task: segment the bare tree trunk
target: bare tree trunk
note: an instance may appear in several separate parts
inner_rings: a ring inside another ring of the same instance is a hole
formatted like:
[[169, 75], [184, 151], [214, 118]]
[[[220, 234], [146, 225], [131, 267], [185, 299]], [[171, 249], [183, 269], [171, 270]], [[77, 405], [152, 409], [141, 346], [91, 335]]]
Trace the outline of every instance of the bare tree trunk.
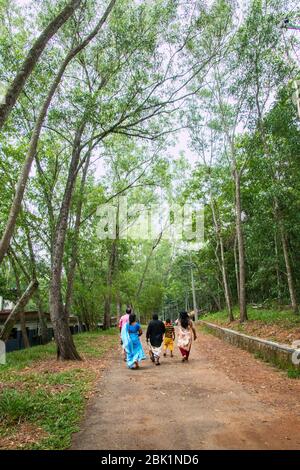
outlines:
[[[23, 311], [22, 310], [19, 314], [21, 327], [22, 337], [24, 345], [25, 350], [26, 349], [30, 348], [30, 344], [27, 332], [25, 315]], [[18, 285], [17, 290], [18, 288], [18, 294], [19, 298], [22, 296], [20, 284], [18, 280]]]
[[[37, 288], [35, 295], [36, 302], [39, 320], [39, 325], [41, 332], [41, 336], [42, 344], [46, 344], [48, 341], [48, 332], [46, 320], [43, 311], [41, 299], [39, 291], [39, 288]], [[31, 239], [30, 231], [27, 227], [26, 231], [25, 229], [31, 264], [31, 272], [33, 280], [38, 278], [37, 274], [35, 254], [33, 248], [32, 240]]]
[[[119, 286], [117, 286], [116, 293], [116, 307], [117, 321], [119, 321], [119, 320], [122, 315], [122, 308], [120, 292]], [[119, 252], [117, 248], [116, 252], [115, 265], [115, 272], [118, 272], [119, 266]], [[119, 234], [118, 232], [118, 236], [119, 238]]]
[[43, 307], [42, 301], [39, 289], [38, 288], [35, 295], [36, 301], [38, 314], [39, 320], [39, 324], [41, 336], [41, 343], [46, 345], [49, 341], [47, 323], [44, 312]]
[[234, 243], [234, 250], [233, 248], [234, 254], [235, 270], [236, 282], [237, 290], [238, 304], [239, 302], [240, 297], [239, 282], [239, 272], [238, 263], [237, 246], [237, 237], [235, 234]]
[[[279, 209], [279, 205], [277, 197], [275, 196], [273, 201], [274, 205], [274, 211], [275, 219], [278, 224], [280, 237], [285, 261], [287, 278], [288, 286], [292, 308], [295, 314], [299, 312], [296, 295], [296, 292], [294, 284], [292, 270], [288, 248], [287, 240]], [[259, 120], [259, 125], [262, 137], [262, 140], [265, 152], [269, 158], [271, 154], [270, 147], [267, 141], [266, 136], [265, 130], [262, 123], [261, 116]], [[276, 267], [278, 295], [278, 300], [280, 297], [280, 284], [279, 267], [278, 254], [277, 237], [275, 231], [275, 239]], [[278, 179], [278, 175], [276, 170], [274, 170], [274, 177], [276, 181]]]
[[[88, 332], [90, 329], [90, 325], [94, 325], [95, 329], [96, 327], [96, 322], [95, 322], [93, 317], [90, 312], [89, 308], [84, 297], [80, 297], [78, 301], [80, 303], [80, 307], [82, 312], [82, 318], [87, 327]], [[78, 270], [80, 278], [82, 285], [86, 286], [86, 282], [82, 271], [80, 265], [79, 261], [78, 264]], [[89, 286], [85, 288], [89, 289]]]
[[221, 305], [219, 296], [217, 297], [214, 292], [209, 289], [209, 292], [214, 301], [215, 304], [218, 310], [218, 311], [222, 310], [222, 306]]
[[103, 329], [107, 329], [111, 327], [110, 311], [111, 297], [109, 293], [108, 292], [105, 296], [104, 309], [104, 316], [103, 325]]
[[281, 285], [280, 278], [279, 261], [278, 244], [277, 237], [277, 233], [275, 229], [274, 234], [274, 245], [276, 262], [275, 266], [277, 283], [277, 302], [279, 306], [281, 303]]
[[68, 319], [66, 315], [62, 300], [61, 287], [61, 278], [63, 263], [63, 258], [66, 234], [68, 222], [68, 218], [74, 187], [77, 175], [77, 171], [80, 155], [80, 144], [83, 131], [85, 126], [83, 121], [76, 132], [66, 186], [56, 228], [54, 239], [50, 285], [49, 300], [51, 321], [53, 325], [54, 335], [57, 347], [57, 358], [64, 360], [79, 360], [81, 359], [76, 350], [74, 342], [70, 331]]
[[[29, 348], [30, 344], [27, 332], [25, 316], [23, 311], [22, 310], [19, 314], [21, 329], [23, 342], [25, 348]], [[10, 258], [13, 269], [15, 275], [17, 292], [18, 294], [18, 298], [21, 298], [22, 295], [21, 286], [18, 270], [17, 269], [15, 260], [13, 256], [10, 256]]]
[[116, 298], [116, 303], [117, 317], [117, 321], [119, 321], [119, 320], [122, 315], [122, 306], [121, 301], [120, 294], [118, 291]]
[[24, 347], [25, 349], [30, 348], [30, 344], [27, 332], [25, 314], [24, 316], [24, 312], [23, 311], [19, 313], [20, 322], [21, 328], [22, 336]]
[[50, 253], [52, 257], [53, 245], [55, 226], [55, 218], [53, 205], [52, 201], [54, 188], [54, 183], [49, 192], [47, 185], [47, 178], [43, 170], [37, 153], [36, 152], [35, 159], [38, 174], [40, 178], [41, 182], [40, 183], [42, 191], [44, 195], [46, 205], [48, 214], [47, 214], [49, 229], [50, 249]]
[[69, 317], [72, 303], [73, 293], [73, 289], [76, 266], [78, 253], [78, 247], [80, 228], [83, 200], [84, 191], [88, 170], [90, 161], [91, 151], [90, 147], [85, 163], [83, 170], [79, 193], [79, 196], [76, 211], [75, 223], [74, 230], [74, 234], [72, 238], [72, 244], [71, 257], [68, 270], [67, 281], [66, 297], [65, 304], [65, 313], [67, 317]]
[[193, 269], [193, 265], [191, 260], [191, 256], [190, 254], [191, 270], [191, 284], [192, 290], [193, 308], [195, 321], [198, 321], [198, 308], [196, 294], [195, 286]]
[[225, 262], [224, 249], [223, 237], [221, 235], [220, 237], [220, 246], [221, 258], [222, 272], [222, 276], [225, 294], [225, 298], [227, 309], [229, 320], [230, 322], [234, 321], [234, 318], [232, 310], [232, 306], [231, 297], [229, 289], [227, 274], [226, 266]]
[[239, 293], [240, 321], [241, 323], [248, 320], [247, 314], [246, 301], [246, 287], [245, 264], [244, 241], [242, 224], [241, 215], [241, 205], [240, 182], [240, 174], [236, 167], [234, 171], [235, 189], [235, 195], [236, 217], [236, 225], [237, 237], [239, 260]]
[[107, 294], [105, 295], [104, 310], [104, 326], [103, 324], [104, 329], [111, 327], [111, 291], [112, 287], [113, 277], [117, 268], [118, 252], [119, 230], [120, 230], [119, 223], [119, 198], [118, 200], [117, 206], [116, 223], [116, 238], [112, 242], [111, 250], [108, 264], [107, 283]]
[[110, 328], [111, 324], [111, 313], [110, 309], [111, 305], [111, 292], [113, 276], [115, 269], [115, 264], [117, 249], [117, 240], [115, 239], [112, 243], [111, 251], [109, 259], [108, 267], [107, 282], [107, 292], [105, 296], [104, 311], [104, 329]]
[[27, 80], [34, 68], [45, 48], [51, 39], [65, 22], [72, 16], [74, 12], [79, 6], [82, 0], [71, 0], [66, 6], [48, 25], [37, 39], [28, 53], [26, 58], [17, 74], [8, 89], [4, 98], [4, 103], [0, 105], [0, 129], [2, 128], [11, 111], [24, 87]]
[[10, 314], [5, 322], [2, 330], [0, 334], [0, 339], [3, 341], [7, 341], [14, 326], [16, 321], [17, 315], [22, 312], [25, 307], [30, 299], [32, 297], [38, 286], [38, 282], [36, 280], [32, 280], [26, 290], [18, 301]]
[[46, 99], [43, 104], [33, 130], [28, 150], [16, 188], [13, 202], [10, 211], [7, 223], [0, 242], [0, 265], [9, 247], [10, 241], [14, 231], [18, 215], [21, 209], [21, 205], [33, 160], [35, 156], [40, 135], [43, 123], [45, 119], [53, 97], [60, 83], [64, 73], [68, 65], [75, 56], [84, 49], [97, 34], [106, 20], [116, 1], [117, 0], [111, 0], [111, 1], [104, 14], [92, 32], [88, 35], [86, 39], [68, 53], [57, 74], [52, 84]]
[[289, 253], [287, 240], [282, 223], [283, 222], [279, 221], [280, 226], [278, 227], [280, 228], [281, 240], [284, 256], [285, 261], [287, 278], [289, 291], [292, 307], [294, 313], [298, 314], [299, 312], [297, 301], [296, 294], [293, 277], [292, 270]]
[[[37, 279], [37, 274], [35, 256], [34, 254], [29, 230], [26, 230], [27, 237], [30, 256], [31, 266], [31, 276], [25, 267], [17, 256], [11, 246], [9, 252], [10, 257], [13, 263], [17, 263], [19, 267], [23, 273], [27, 281], [30, 282], [31, 279]], [[48, 333], [46, 321], [43, 311], [40, 298], [39, 289], [38, 287], [34, 295], [35, 296], [39, 319], [39, 323], [41, 330], [42, 344], [46, 344], [48, 341]]]
[[232, 310], [232, 306], [230, 293], [228, 283], [227, 273], [225, 260], [224, 249], [223, 237], [222, 236], [219, 218], [217, 216], [213, 199], [211, 194], [210, 198], [213, 218], [215, 229], [216, 234], [218, 238], [219, 242], [221, 257], [221, 267], [222, 275], [224, 290], [225, 298], [229, 321], [234, 321]]
[[275, 218], [278, 224], [279, 228], [280, 237], [285, 261], [286, 271], [288, 286], [292, 308], [294, 313], [298, 314], [299, 312], [295, 287], [293, 277], [292, 269], [288, 247], [288, 243], [287, 238], [284, 227], [281, 214], [280, 213], [279, 204], [277, 199], [275, 196], [274, 201], [274, 210]]

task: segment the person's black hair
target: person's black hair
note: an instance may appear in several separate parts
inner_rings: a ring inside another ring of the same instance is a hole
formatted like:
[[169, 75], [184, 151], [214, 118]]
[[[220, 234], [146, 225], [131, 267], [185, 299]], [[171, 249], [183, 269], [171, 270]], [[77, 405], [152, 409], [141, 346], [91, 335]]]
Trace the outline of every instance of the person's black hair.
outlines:
[[126, 309], [126, 313], [129, 314], [131, 314], [132, 311], [130, 307], [127, 307]]
[[180, 323], [182, 327], [186, 329], [188, 327], [189, 321], [189, 317], [187, 312], [186, 311], [182, 311], [181, 313], [180, 311]]
[[152, 320], [158, 320], [158, 315], [157, 314], [153, 314], [152, 318], [154, 319]]
[[166, 321], [166, 323], [171, 323], [171, 322], [170, 318], [167, 318]]
[[129, 324], [131, 324], [135, 322], [136, 320], [136, 315], [134, 314], [130, 314], [129, 317]]

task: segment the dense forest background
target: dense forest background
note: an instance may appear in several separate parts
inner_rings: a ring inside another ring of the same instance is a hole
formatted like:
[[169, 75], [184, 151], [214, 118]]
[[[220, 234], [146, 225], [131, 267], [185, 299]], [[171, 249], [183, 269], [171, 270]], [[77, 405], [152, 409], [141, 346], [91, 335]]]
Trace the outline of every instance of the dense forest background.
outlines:
[[[274, 308], [289, 308], [297, 315], [300, 296], [300, 139], [298, 91], [300, 51], [300, 31], [286, 26], [300, 24], [300, 14], [296, 1], [276, 0], [254, 0], [242, 2], [228, 0], [202, 1], [79, 0], [70, 2], [43, 0], [27, 2], [0, 0], [0, 177], [1, 193], [0, 230], [0, 295], [22, 307], [37, 309], [43, 325], [43, 312], [50, 312], [58, 347], [63, 358], [76, 358], [76, 351], [67, 327], [69, 314], [76, 315], [92, 329], [99, 321], [110, 326], [110, 318], [119, 316], [129, 303], [145, 322], [154, 311], [175, 317], [180, 309], [214, 312], [226, 308], [231, 320], [233, 306], [237, 305], [241, 321], [247, 321], [247, 305], [256, 304]], [[205, 211], [205, 242], [197, 252], [164, 239], [162, 232], [152, 240], [124, 239], [117, 234], [115, 239], [101, 239], [97, 234], [99, 224], [98, 207], [109, 201], [118, 211], [120, 196], [126, 196], [129, 205], [142, 204], [146, 207], [168, 203], [201, 202]], [[194, 157], [176, 151], [176, 145], [184, 138]], [[191, 273], [195, 284], [195, 299], [192, 292]]]

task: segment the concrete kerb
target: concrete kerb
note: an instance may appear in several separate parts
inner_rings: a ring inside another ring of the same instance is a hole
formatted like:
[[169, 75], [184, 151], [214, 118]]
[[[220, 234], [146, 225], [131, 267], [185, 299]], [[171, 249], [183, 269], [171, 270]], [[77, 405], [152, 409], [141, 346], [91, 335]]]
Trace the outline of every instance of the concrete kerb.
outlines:
[[205, 326], [208, 331], [218, 337], [235, 346], [248, 351], [257, 355], [261, 358], [280, 367], [285, 368], [300, 370], [300, 351], [299, 347], [294, 347], [287, 345], [244, 334], [237, 331], [226, 328], [220, 326], [200, 319], [196, 324]]

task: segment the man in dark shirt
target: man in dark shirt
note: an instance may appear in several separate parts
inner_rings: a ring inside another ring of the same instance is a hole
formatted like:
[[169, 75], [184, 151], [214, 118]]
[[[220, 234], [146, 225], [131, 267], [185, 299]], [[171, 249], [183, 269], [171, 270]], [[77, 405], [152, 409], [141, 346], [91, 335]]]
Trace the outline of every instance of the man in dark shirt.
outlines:
[[163, 322], [158, 319], [158, 315], [154, 314], [148, 326], [146, 334], [146, 339], [149, 346], [149, 350], [150, 358], [155, 365], [160, 365], [159, 358], [160, 360], [161, 349], [163, 340], [163, 336], [165, 332], [165, 326]]

